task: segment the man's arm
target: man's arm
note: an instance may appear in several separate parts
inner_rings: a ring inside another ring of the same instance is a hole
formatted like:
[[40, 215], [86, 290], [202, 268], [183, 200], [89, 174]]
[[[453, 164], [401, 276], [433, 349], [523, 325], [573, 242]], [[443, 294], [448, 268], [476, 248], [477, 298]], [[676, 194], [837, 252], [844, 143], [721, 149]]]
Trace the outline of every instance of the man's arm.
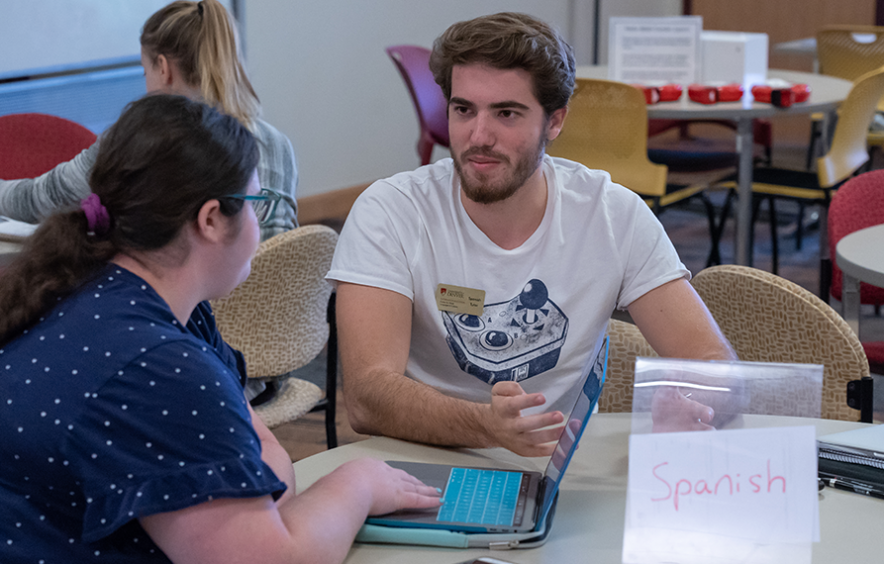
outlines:
[[412, 302], [402, 294], [378, 288], [339, 282], [337, 289], [337, 316], [346, 403], [351, 424], [356, 432], [384, 435], [418, 442], [450, 446], [473, 447], [502, 446], [524, 456], [550, 456], [561, 431], [562, 413], [554, 412], [522, 417], [520, 411], [546, 402], [542, 394], [526, 394], [516, 382], [502, 382], [494, 386], [490, 405], [450, 397], [429, 386], [405, 376], [411, 337]]
[[[661, 357], [707, 360], [739, 360], [736, 354], [699, 296], [686, 279], [677, 279], [651, 290], [628, 306], [629, 313], [649, 343]], [[741, 394], [724, 396], [695, 390], [686, 396], [671, 387], [658, 388], [653, 398], [651, 407], [655, 432], [703, 430], [713, 429], [744, 409], [746, 397]]]
[[683, 278], [669, 282], [650, 291], [630, 304], [627, 308], [633, 320], [655, 351], [662, 357], [708, 360], [738, 360], [736, 354], [699, 296], [687, 280]]

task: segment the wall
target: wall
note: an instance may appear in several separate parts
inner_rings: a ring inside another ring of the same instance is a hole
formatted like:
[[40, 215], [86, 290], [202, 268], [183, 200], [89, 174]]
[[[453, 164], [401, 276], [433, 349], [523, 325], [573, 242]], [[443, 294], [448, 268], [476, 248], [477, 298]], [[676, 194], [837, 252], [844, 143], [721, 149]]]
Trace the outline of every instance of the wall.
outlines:
[[[0, 58], [0, 78], [21, 76], [25, 70], [78, 66], [92, 62], [140, 55], [139, 35], [144, 21], [155, 11], [167, 4], [170, 0], [0, 0]], [[229, 8], [231, 0], [220, 0]]]

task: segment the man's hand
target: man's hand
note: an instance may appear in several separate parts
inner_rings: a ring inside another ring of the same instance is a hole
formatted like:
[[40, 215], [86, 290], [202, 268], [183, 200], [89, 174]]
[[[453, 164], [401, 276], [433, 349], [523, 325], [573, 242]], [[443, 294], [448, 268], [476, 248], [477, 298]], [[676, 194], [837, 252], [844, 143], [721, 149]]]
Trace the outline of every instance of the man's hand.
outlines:
[[558, 443], [552, 456], [551, 462], [556, 469], [561, 470], [568, 452], [571, 448], [578, 434], [581, 430], [581, 426], [583, 422], [581, 419], [571, 419], [564, 428], [563, 433], [563, 439]]
[[714, 410], [710, 407], [693, 400], [680, 392], [676, 387], [665, 386], [657, 389], [652, 399], [651, 410], [653, 424], [652, 432], [656, 433], [669, 432], [692, 431], [715, 430], [711, 424], [714, 417]]
[[545, 397], [541, 393], [527, 394], [518, 383], [510, 381], [496, 383], [492, 389], [492, 396], [490, 409], [491, 417], [489, 424], [489, 432], [497, 445], [504, 447], [522, 456], [531, 457], [550, 456], [564, 428], [558, 425], [564, 421], [562, 413], [558, 411], [522, 417], [521, 410], [545, 404]]

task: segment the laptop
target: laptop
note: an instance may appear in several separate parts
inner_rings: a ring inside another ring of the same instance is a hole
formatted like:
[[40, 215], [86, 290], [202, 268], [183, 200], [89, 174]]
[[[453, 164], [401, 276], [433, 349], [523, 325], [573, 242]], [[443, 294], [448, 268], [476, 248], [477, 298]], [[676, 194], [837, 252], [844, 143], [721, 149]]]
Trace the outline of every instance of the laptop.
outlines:
[[367, 519], [366, 524], [390, 527], [436, 529], [467, 533], [517, 533], [533, 531], [544, 522], [556, 497], [559, 485], [590, 417], [596, 406], [604, 383], [607, 365], [608, 341], [606, 336], [597, 355], [591, 357], [582, 370], [580, 390], [570, 412], [565, 419], [567, 423], [544, 473], [486, 468], [460, 467], [435, 464], [395, 461], [386, 461], [389, 465], [406, 471], [431, 486], [441, 489], [444, 503], [440, 508], [427, 510], [406, 510]]

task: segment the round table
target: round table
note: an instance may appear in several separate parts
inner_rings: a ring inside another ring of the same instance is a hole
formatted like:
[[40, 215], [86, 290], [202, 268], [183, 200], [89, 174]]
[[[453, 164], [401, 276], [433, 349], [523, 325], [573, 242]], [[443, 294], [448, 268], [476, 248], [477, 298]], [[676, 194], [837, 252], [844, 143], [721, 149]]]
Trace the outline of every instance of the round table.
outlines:
[[860, 294], [860, 281], [879, 287], [884, 287], [884, 224], [859, 230], [844, 237], [839, 241], [836, 247], [836, 263], [843, 273], [842, 300], [842, 315], [859, 337]]
[[[742, 101], [706, 105], [690, 101], [685, 91], [678, 101], [654, 104], [647, 107], [649, 119], [675, 119], [682, 120], [715, 119], [734, 121], [737, 125], [736, 147], [739, 155], [738, 171], [739, 175], [738, 190], [736, 264], [748, 265], [750, 256], [751, 205], [753, 157], [753, 132], [752, 119], [783, 115], [807, 114], [819, 112], [829, 116], [847, 96], [852, 86], [851, 81], [813, 73], [770, 69], [767, 77], [782, 79], [792, 83], [805, 83], [812, 89], [809, 101], [786, 108], [778, 108], [770, 104], [755, 102], [750, 92], [745, 93]], [[577, 78], [607, 79], [607, 66], [578, 66]], [[820, 246], [822, 258], [827, 258], [827, 244], [821, 236]], [[823, 131], [828, 131], [827, 123], [823, 123]]]
[[[595, 414], [590, 421], [562, 484], [557, 510], [548, 542], [543, 547], [505, 552], [476, 549], [456, 549], [409, 546], [354, 544], [345, 562], [351, 564], [383, 562], [389, 564], [450, 564], [481, 556], [493, 556], [520, 564], [582, 562], [621, 564], [628, 463], [628, 440], [632, 414]], [[294, 463], [299, 492], [346, 461], [365, 456], [386, 460], [400, 460], [487, 467], [513, 466], [530, 470], [544, 470], [546, 459], [521, 458], [503, 449], [447, 449], [427, 446], [386, 438], [372, 438], [317, 454]], [[821, 542], [813, 545], [814, 563], [872, 562], [881, 560], [876, 537], [884, 528], [884, 501], [857, 494], [826, 488], [821, 494], [819, 503]], [[744, 419], [747, 427], [814, 425], [819, 435], [859, 428], [864, 424], [828, 420], [748, 415]]]

